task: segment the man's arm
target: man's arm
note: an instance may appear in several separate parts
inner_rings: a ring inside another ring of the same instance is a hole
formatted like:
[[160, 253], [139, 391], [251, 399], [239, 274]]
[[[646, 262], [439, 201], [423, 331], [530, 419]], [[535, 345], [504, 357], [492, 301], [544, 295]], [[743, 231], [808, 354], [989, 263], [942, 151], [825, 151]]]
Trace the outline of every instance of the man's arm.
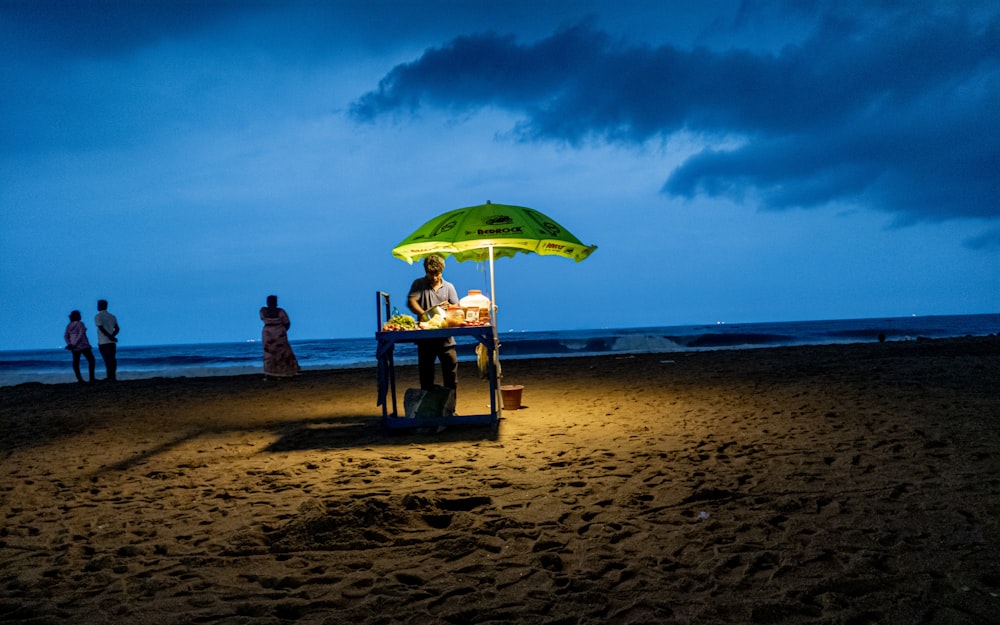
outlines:
[[419, 304], [417, 295], [410, 295], [407, 300], [407, 305], [410, 311], [417, 315], [418, 319], [422, 319], [426, 312]]
[[116, 337], [120, 330], [119, 326], [116, 323], [113, 329], [110, 333], [102, 326], [98, 324], [98, 328], [100, 332], [110, 339], [115, 342], [117, 341]]

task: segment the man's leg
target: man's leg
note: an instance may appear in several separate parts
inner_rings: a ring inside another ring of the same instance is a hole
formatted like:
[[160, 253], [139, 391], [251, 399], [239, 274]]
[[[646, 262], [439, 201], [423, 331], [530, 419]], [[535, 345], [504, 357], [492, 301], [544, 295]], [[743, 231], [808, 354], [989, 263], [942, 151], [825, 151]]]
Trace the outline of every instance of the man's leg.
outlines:
[[105, 364], [107, 381], [116, 381], [116, 372], [117, 368], [116, 355], [116, 343], [104, 343], [99, 345], [99, 350]]
[[443, 382], [444, 387], [453, 389], [457, 389], [458, 363], [456, 348], [451, 348], [442, 350], [439, 355], [442, 368]]
[[425, 341], [417, 341], [418, 359], [418, 366], [420, 385], [422, 390], [429, 391], [434, 389], [435, 368], [437, 351], [437, 346], [431, 342]]

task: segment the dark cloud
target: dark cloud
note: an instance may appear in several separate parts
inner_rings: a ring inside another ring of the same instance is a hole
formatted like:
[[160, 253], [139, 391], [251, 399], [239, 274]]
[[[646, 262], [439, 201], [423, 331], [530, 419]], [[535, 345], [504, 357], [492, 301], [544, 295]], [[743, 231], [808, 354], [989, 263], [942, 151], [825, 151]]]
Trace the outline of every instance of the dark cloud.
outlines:
[[0, 13], [22, 45], [37, 53], [59, 56], [115, 56], [169, 37], [178, 37], [207, 30], [234, 15], [271, 6], [278, 6], [276, 1], [248, 3], [241, 0], [215, 0], [208, 2], [191, 0], [0, 0]]
[[809, 35], [772, 52], [737, 48], [687, 48], [628, 43], [584, 22], [527, 45], [508, 35], [483, 34], [458, 38], [388, 72], [375, 89], [355, 101], [352, 112], [359, 121], [431, 107], [459, 111], [498, 106], [524, 115], [514, 131], [523, 140], [553, 140], [576, 145], [590, 141], [640, 143], [686, 130], [725, 148], [707, 149], [689, 158], [670, 175], [663, 188], [669, 194], [686, 197], [704, 194], [740, 199], [753, 196], [765, 208], [813, 207], [843, 202], [874, 207], [894, 213], [899, 223], [960, 217], [993, 218], [1000, 216], [998, 172], [1000, 165], [1000, 35], [1000, 9], [987, 14], [950, 5], [940, 11], [926, 3], [852, 16], [829, 13], [818, 17]]

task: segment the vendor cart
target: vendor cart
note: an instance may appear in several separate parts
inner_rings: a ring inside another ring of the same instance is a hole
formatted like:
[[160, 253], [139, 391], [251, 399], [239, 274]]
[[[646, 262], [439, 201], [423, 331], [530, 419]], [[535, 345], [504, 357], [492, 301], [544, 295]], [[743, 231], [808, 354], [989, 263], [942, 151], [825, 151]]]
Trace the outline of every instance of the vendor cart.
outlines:
[[[413, 428], [460, 425], [497, 425], [501, 414], [501, 405], [498, 399], [498, 373], [496, 364], [497, 336], [494, 325], [463, 326], [429, 330], [410, 330], [382, 331], [384, 324], [391, 316], [389, 293], [376, 292], [377, 324], [376, 336], [377, 344], [378, 405], [382, 407], [384, 426], [390, 428]], [[399, 343], [414, 343], [422, 339], [443, 338], [451, 336], [456, 338], [467, 337], [483, 345], [487, 351], [487, 376], [489, 384], [489, 413], [469, 415], [454, 415], [431, 417], [409, 418], [404, 414], [400, 414], [398, 406], [394, 357], [395, 346]]]

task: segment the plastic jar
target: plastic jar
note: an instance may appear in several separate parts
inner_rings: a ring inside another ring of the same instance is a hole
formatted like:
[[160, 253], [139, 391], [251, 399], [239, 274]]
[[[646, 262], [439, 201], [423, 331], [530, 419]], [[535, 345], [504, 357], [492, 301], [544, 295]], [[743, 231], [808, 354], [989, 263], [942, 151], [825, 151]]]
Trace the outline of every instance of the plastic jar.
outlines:
[[465, 323], [465, 318], [462, 307], [459, 305], [452, 305], [448, 307], [446, 314], [446, 322], [448, 326], [453, 327], [460, 326]]
[[459, 303], [465, 314], [465, 321], [472, 323], [490, 324], [490, 312], [491, 304], [489, 298], [482, 294], [481, 290], [469, 290], [467, 296], [460, 299]]

